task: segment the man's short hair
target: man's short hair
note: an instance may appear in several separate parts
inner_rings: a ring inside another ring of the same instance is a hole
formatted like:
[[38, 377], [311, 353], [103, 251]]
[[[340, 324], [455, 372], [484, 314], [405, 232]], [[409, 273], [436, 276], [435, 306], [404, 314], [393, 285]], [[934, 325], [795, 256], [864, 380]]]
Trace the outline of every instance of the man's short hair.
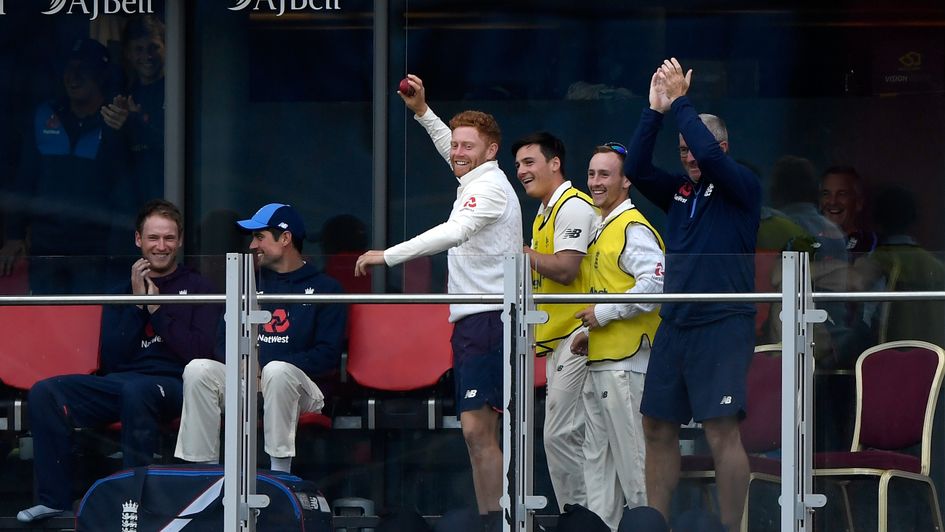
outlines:
[[854, 190], [858, 197], [862, 197], [864, 192], [860, 175], [853, 166], [837, 165], [826, 168], [820, 176], [820, 183], [822, 187], [825, 180], [828, 175], [844, 175], [849, 177], [853, 186]]
[[490, 114], [479, 111], [467, 110], [457, 114], [450, 120], [449, 125], [450, 129], [454, 130], [459, 127], [470, 127], [475, 128], [478, 132], [486, 141], [487, 145], [493, 143], [501, 145], [501, 131], [497, 122], [494, 117]]
[[513, 158], [522, 147], [530, 145], [538, 145], [547, 162], [556, 157], [560, 160], [562, 175], [564, 171], [565, 157], [566, 153], [564, 143], [557, 137], [546, 131], [540, 131], [532, 133], [521, 138], [512, 144], [511, 151]]
[[126, 25], [122, 37], [123, 45], [127, 46], [132, 40], [157, 37], [163, 42], [165, 41], [165, 25], [157, 16], [151, 15], [142, 15], [131, 18]]
[[[591, 156], [601, 153], [612, 153], [618, 156], [620, 161], [624, 163], [626, 156], [626, 147], [618, 143], [607, 143], [607, 144], [595, 146]], [[623, 166], [621, 166], [621, 171], [623, 171]]]
[[154, 215], [162, 216], [172, 221], [177, 225], [178, 235], [182, 235], [184, 229], [182, 216], [178, 207], [169, 201], [162, 199], [153, 199], [144, 204], [139, 211], [136, 220], [136, 231], [140, 234], [143, 229], [143, 225], [146, 219]]
[[[303, 239], [290, 232], [291, 242], [294, 248], [300, 253], [302, 253], [303, 247]], [[259, 229], [256, 231], [265, 232], [269, 232], [272, 236], [274, 240], [278, 240], [278, 239], [285, 231], [280, 229], [268, 227], [266, 228]]]
[[728, 141], [728, 136], [726, 124], [722, 119], [715, 115], [704, 113], [698, 115], [703, 123], [713, 136], [717, 142]]

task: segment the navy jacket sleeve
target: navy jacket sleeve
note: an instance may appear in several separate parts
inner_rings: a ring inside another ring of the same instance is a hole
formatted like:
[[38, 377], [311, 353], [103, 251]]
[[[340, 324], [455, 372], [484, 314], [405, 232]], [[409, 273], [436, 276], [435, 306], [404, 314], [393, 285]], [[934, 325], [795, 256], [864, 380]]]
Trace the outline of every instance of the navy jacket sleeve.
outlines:
[[747, 210], [757, 210], [757, 205], [760, 201], [760, 184], [756, 176], [724, 152], [712, 134], [702, 122], [688, 97], [684, 96], [675, 100], [672, 105], [679, 130], [696, 160], [703, 175], [711, 176], [712, 181], [722, 186], [722, 190], [727, 192], [732, 202]]
[[[213, 357], [215, 334], [222, 306], [211, 304], [187, 305], [179, 305], [162, 305], [150, 316], [155, 332], [163, 338], [172, 353], [184, 364], [195, 358], [208, 358]], [[187, 291], [190, 293], [214, 293], [213, 288], [207, 280], [195, 274], [195, 286]]]
[[648, 199], [664, 211], [668, 210], [673, 195], [679, 187], [680, 179], [657, 167], [652, 164], [653, 153], [657, 136], [662, 123], [663, 115], [648, 108], [643, 109], [640, 120], [631, 140], [626, 160], [625, 171], [633, 186], [637, 187]]

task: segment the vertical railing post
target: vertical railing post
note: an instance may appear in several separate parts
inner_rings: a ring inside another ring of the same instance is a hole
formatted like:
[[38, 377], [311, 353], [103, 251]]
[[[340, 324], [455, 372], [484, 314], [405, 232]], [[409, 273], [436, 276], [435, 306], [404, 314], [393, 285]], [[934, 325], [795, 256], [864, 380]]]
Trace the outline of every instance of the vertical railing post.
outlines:
[[781, 490], [781, 531], [806, 532], [812, 530], [813, 508], [822, 507], [827, 499], [822, 495], [813, 493], [812, 476], [812, 444], [813, 430], [812, 417], [814, 360], [813, 355], [813, 324], [826, 321], [826, 311], [815, 309], [812, 300], [812, 286], [807, 253], [785, 252], [782, 256], [782, 404], [781, 412], [782, 434]]
[[226, 362], [224, 474], [224, 530], [255, 532], [256, 528], [256, 510], [268, 506], [268, 496], [256, 494], [257, 379], [259, 374], [257, 352], [257, 325], [271, 320], [270, 312], [259, 310], [256, 300], [255, 282], [252, 256], [232, 253], [226, 255], [226, 307], [225, 311], [226, 333]]
[[532, 532], [534, 511], [546, 507], [546, 497], [533, 495], [534, 448], [534, 365], [532, 324], [545, 322], [548, 318], [546, 313], [535, 310], [531, 292], [531, 278], [529, 262], [522, 254], [506, 256], [504, 270], [504, 298], [502, 316], [504, 327], [504, 366], [503, 459], [503, 495], [500, 506], [505, 510], [503, 522], [503, 532]]

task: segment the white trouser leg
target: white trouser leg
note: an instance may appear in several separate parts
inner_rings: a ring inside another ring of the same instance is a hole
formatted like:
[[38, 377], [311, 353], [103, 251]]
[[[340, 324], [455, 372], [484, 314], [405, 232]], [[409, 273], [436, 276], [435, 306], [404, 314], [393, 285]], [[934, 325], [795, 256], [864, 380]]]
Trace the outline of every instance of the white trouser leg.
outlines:
[[582, 449], [584, 437], [584, 407], [581, 395], [587, 370], [585, 357], [571, 354], [571, 346], [574, 334], [559, 343], [554, 352], [547, 357], [547, 386], [544, 428], [544, 444], [550, 476], [559, 508], [563, 512], [564, 504], [577, 504], [586, 505], [586, 491], [584, 483], [584, 457]]
[[612, 530], [616, 530], [622, 515], [624, 505], [632, 508], [646, 504], [645, 475], [645, 445], [639, 408], [645, 375], [629, 371], [605, 371], [589, 371], [585, 388], [584, 398], [587, 403], [587, 426], [584, 446], [587, 476], [588, 508], [598, 514]]
[[290, 363], [275, 360], [263, 366], [261, 386], [264, 404], [264, 429], [265, 451], [273, 458], [295, 457], [295, 440], [298, 418], [301, 412], [319, 412], [324, 405], [324, 397], [320, 389], [302, 370]]
[[183, 406], [179, 431], [175, 451], [175, 457], [192, 462], [205, 462], [219, 459], [221, 413], [223, 409], [225, 390], [225, 365], [217, 361], [208, 359], [193, 359], [185, 368], [183, 374]]

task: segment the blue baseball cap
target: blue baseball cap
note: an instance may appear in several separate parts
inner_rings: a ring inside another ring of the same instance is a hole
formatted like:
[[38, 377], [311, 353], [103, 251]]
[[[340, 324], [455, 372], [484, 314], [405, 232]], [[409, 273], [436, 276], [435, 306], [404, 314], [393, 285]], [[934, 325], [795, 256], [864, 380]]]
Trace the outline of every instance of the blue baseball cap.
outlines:
[[246, 230], [253, 231], [269, 228], [281, 231], [289, 231], [296, 237], [303, 240], [306, 234], [303, 220], [296, 210], [289, 205], [278, 203], [270, 203], [259, 209], [250, 219], [237, 221], [237, 225]]

